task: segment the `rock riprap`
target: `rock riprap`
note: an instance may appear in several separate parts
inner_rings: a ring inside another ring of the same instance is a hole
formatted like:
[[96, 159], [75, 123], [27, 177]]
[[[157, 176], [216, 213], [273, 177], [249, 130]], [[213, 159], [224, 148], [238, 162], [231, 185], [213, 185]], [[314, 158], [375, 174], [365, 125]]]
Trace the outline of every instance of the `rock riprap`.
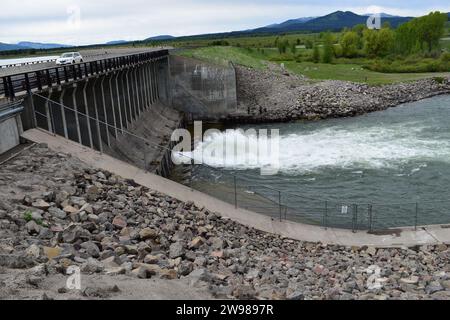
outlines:
[[[405, 249], [385, 249], [350, 247], [300, 242], [265, 233], [239, 224], [193, 204], [182, 202], [103, 171], [88, 168], [76, 159], [50, 151], [46, 146], [38, 145], [0, 166], [0, 269], [4, 271], [15, 269], [31, 270], [26, 282], [30, 289], [39, 288], [43, 278], [58, 274], [66, 275], [68, 267], [78, 266], [84, 275], [94, 274], [116, 276], [127, 275], [144, 282], [153, 279], [170, 281], [187, 280], [191, 287], [209, 291], [215, 298], [269, 299], [450, 299], [450, 252], [446, 245]], [[6, 282], [1, 292], [13, 295], [15, 291]]]
[[332, 80], [311, 82], [307, 78], [303, 78], [285, 71], [280, 72], [272, 64], [268, 70], [258, 70], [240, 66], [235, 67], [237, 72], [239, 113], [231, 115], [230, 119], [238, 120], [243, 119], [268, 122], [279, 121], [290, 121], [303, 119], [310, 120], [356, 116], [371, 112], [384, 110], [404, 103], [417, 101], [437, 95], [450, 94], [450, 78], [431, 78], [410, 82], [376, 86], [370, 86], [366, 84]]

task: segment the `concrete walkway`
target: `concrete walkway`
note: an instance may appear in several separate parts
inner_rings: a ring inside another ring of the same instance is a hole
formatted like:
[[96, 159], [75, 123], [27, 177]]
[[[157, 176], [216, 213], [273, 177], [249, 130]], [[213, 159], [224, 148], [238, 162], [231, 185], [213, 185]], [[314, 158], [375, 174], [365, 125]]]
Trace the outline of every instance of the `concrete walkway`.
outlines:
[[51, 149], [57, 152], [68, 154], [79, 159], [91, 167], [108, 171], [124, 178], [133, 180], [139, 184], [185, 202], [192, 201], [199, 207], [204, 207], [225, 217], [250, 227], [296, 240], [311, 242], [319, 242], [327, 244], [336, 244], [348, 246], [401, 247], [408, 247], [418, 245], [432, 245], [444, 243], [450, 244], [450, 229], [443, 226], [424, 227], [416, 231], [406, 228], [391, 235], [372, 235], [365, 232], [354, 233], [350, 230], [338, 229], [325, 229], [321, 227], [286, 221], [274, 221], [269, 217], [242, 209], [237, 209], [233, 206], [210, 196], [156, 175], [148, 173], [131, 165], [73, 142], [38, 129], [31, 129], [22, 135], [25, 139], [38, 143], [45, 143]]

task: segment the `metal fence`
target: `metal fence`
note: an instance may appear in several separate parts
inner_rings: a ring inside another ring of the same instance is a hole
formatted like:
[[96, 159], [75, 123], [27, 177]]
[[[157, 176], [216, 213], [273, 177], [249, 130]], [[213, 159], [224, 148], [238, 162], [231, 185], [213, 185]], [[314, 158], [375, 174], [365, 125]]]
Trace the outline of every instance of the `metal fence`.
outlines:
[[[435, 224], [445, 224], [450, 222], [450, 200], [395, 203], [354, 203], [346, 201], [336, 201], [307, 197], [298, 192], [285, 192], [263, 184], [254, 184], [254, 178], [243, 172], [234, 172], [213, 167], [203, 164], [202, 167], [206, 169], [204, 173], [207, 177], [199, 177], [200, 190], [232, 204], [237, 208], [246, 209], [266, 215], [281, 221], [285, 220], [321, 226], [325, 228], [339, 228], [350, 229], [356, 232], [360, 230], [366, 230], [370, 232], [381, 232], [388, 229], [403, 227], [410, 227], [417, 230], [420, 226]], [[37, 126], [43, 129], [61, 135], [61, 130], [57, 131], [58, 125], [55, 121], [59, 121], [55, 114], [63, 110], [67, 114], [72, 114], [73, 121], [67, 122], [75, 125], [76, 118], [87, 127], [81, 131], [86, 132], [89, 125], [93, 126], [94, 141], [102, 141], [109, 137], [115, 140], [115, 144], [120, 145], [121, 141], [127, 141], [127, 150], [120, 150], [123, 155], [123, 159], [146, 170], [157, 171], [157, 164], [151, 162], [156, 152], [163, 155], [162, 160], [166, 166], [170, 166], [170, 156], [174, 143], [166, 147], [139, 136], [122, 127], [118, 128], [101, 118], [92, 117], [80, 111], [46, 99], [49, 103], [47, 110], [36, 110]], [[211, 176], [216, 176], [216, 181], [209, 183]], [[95, 145], [96, 150], [102, 149]]]
[[99, 60], [57, 67], [43, 69], [30, 72], [6, 76], [0, 78], [0, 97], [4, 96], [10, 99], [14, 99], [16, 95], [23, 93], [28, 93], [36, 90], [41, 91], [46, 88], [72, 82], [116, 70], [168, 56], [168, 50], [161, 50], [159, 51], [149, 52]]

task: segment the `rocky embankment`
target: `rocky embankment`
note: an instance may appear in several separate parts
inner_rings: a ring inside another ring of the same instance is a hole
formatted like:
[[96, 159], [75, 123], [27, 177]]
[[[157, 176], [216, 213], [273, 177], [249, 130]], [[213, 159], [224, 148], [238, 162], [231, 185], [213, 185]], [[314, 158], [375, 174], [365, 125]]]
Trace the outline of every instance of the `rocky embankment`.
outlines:
[[288, 121], [304, 119], [311, 120], [354, 116], [385, 109], [405, 103], [416, 101], [438, 95], [450, 94], [450, 79], [426, 79], [413, 82], [402, 83], [380, 86], [371, 86], [364, 84], [333, 80], [311, 83], [304, 78], [278, 70], [259, 70], [237, 66], [239, 114], [232, 115], [230, 119], [253, 119], [257, 121]]
[[[24, 152], [18, 157], [0, 166], [0, 299], [16, 299], [33, 297], [33, 292], [41, 292], [40, 299], [63, 299], [120, 298], [125, 290], [131, 290], [141, 298], [152, 298], [142, 288], [152, 288], [173, 298], [306, 299], [450, 299], [450, 249], [445, 245], [404, 249], [378, 249], [370, 247], [349, 247], [299, 242], [248, 228], [190, 203], [184, 203], [106, 172], [88, 168], [76, 159], [50, 151], [46, 146], [41, 145]], [[77, 266], [81, 269], [83, 290], [70, 292], [63, 283], [51, 279], [65, 280], [69, 266]], [[106, 288], [92, 288], [95, 277], [109, 277]]]

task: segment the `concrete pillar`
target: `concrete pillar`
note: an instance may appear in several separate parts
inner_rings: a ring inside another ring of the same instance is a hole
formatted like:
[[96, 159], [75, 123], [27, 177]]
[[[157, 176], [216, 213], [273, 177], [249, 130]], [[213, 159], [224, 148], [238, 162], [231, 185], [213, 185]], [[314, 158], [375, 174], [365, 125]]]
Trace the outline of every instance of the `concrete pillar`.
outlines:
[[137, 111], [137, 115], [140, 116], [142, 108], [141, 110], [140, 95], [140, 94], [138, 78], [138, 68], [137, 66], [134, 70], [134, 84], [135, 88], [136, 98], [137, 106], [136, 104]]
[[98, 77], [96, 77], [94, 81], [94, 83], [92, 87], [92, 93], [94, 104], [94, 110], [96, 121], [96, 126], [98, 141], [99, 149], [102, 154], [103, 152], [103, 146], [101, 132], [100, 125], [98, 108], [97, 97], [97, 93], [96, 86], [98, 81]]
[[135, 67], [133, 66], [130, 71], [130, 80], [129, 84], [131, 92], [132, 104], [133, 119], [136, 120], [138, 116], [137, 104], [136, 97], [136, 92], [134, 76], [134, 69]]
[[158, 102], [161, 98], [161, 94], [160, 96], [161, 91], [160, 89], [163, 84], [163, 79], [162, 79], [159, 67], [160, 67], [160, 61], [158, 58], [154, 65], [155, 79], [155, 85], [156, 95], [156, 99]]
[[117, 109], [119, 117], [119, 126], [121, 133], [122, 135], [123, 133], [123, 128], [122, 115], [121, 100], [121, 96], [119, 88], [119, 81], [120, 71], [118, 71], [115, 78], [116, 93], [117, 99]]
[[111, 109], [110, 107], [113, 117], [114, 135], [115, 138], [119, 137], [118, 136], [118, 128], [117, 124], [115, 106], [114, 99], [113, 86], [112, 81], [114, 77], [114, 76], [112, 73], [109, 78], [109, 89], [110, 95]]
[[85, 85], [83, 87], [83, 95], [86, 112], [86, 118], [88, 131], [89, 143], [91, 148], [94, 148], [93, 140], [92, 136], [91, 127], [90, 122], [91, 124], [91, 119], [89, 109], [89, 105], [87, 97], [87, 87], [89, 82], [89, 78], [85, 81]]
[[127, 91], [125, 75], [126, 75], [126, 71], [124, 70], [120, 72], [120, 84], [122, 95], [121, 93], [122, 101], [122, 113], [124, 117], [124, 125], [125, 129], [128, 129], [129, 122], [128, 117], [128, 105]]
[[78, 87], [76, 83], [74, 86], [74, 90], [72, 94], [73, 103], [73, 107], [75, 116], [75, 122], [78, 139], [78, 141], [81, 145], [82, 143], [82, 141], [80, 128], [79, 115], [78, 111], [76, 95]]
[[52, 114], [49, 109], [54, 107], [49, 105], [50, 103], [49, 99], [50, 99], [52, 91], [52, 89], [50, 89], [49, 92], [49, 97], [48, 101], [46, 98], [45, 103], [45, 112], [47, 123], [47, 127], [49, 132], [53, 133], [57, 133], [55, 132], [55, 128], [53, 128], [52, 121]]
[[66, 90], [64, 87], [61, 92], [60, 99], [60, 106], [62, 115], [62, 119], [64, 136], [67, 140], [68, 138], [68, 132], [66, 118], [66, 110], [64, 106], [64, 97]]
[[149, 88], [149, 84], [147, 74], [147, 63], [144, 63], [142, 66], [142, 73], [144, 81], [144, 89], [146, 100], [146, 108], [147, 110], [150, 106], [151, 105], [150, 100], [148, 88]]
[[152, 77], [151, 62], [148, 62], [146, 66], [148, 83], [148, 95], [150, 98], [150, 105], [152, 105], [155, 101], [153, 97], [153, 84]]
[[24, 103], [25, 109], [22, 114], [21, 120], [23, 127], [26, 130], [33, 128], [36, 128], [38, 125], [36, 111], [33, 95], [30, 91], [24, 101]]
[[141, 67], [142, 69], [142, 64], [139, 64], [137, 68], [137, 79], [139, 96], [138, 97], [140, 105], [140, 109], [142, 113], [143, 112], [145, 111], [145, 101], [144, 96], [145, 98], [142, 88], [143, 90], [142, 76]]
[[157, 97], [157, 77], [156, 69], [155, 68], [156, 60], [153, 60], [151, 64], [151, 70], [153, 86], [153, 97], [155, 103], [158, 100]]
[[107, 145], [109, 146], [111, 145], [110, 141], [109, 132], [109, 126], [107, 117], [106, 102], [105, 92], [104, 87], [104, 83], [107, 76], [105, 75], [106, 76], [102, 76], [101, 85], [102, 103], [103, 107], [104, 119], [106, 130], [106, 135]]
[[127, 94], [128, 106], [127, 111], [129, 116], [128, 117], [130, 124], [133, 122], [134, 116], [132, 108], [133, 108], [131, 92], [129, 75], [130, 71], [130, 68], [127, 68], [125, 73], [126, 89]]

